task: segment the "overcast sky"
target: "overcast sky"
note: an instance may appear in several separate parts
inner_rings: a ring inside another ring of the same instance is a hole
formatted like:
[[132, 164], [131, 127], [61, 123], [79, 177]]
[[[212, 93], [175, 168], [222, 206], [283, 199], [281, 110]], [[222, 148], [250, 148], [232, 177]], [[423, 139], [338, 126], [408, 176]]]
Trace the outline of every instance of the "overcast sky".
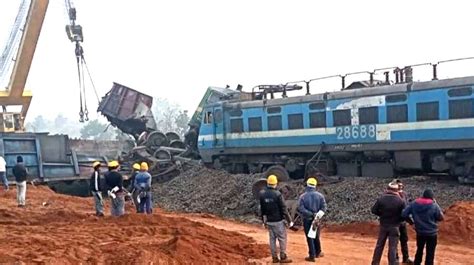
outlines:
[[[400, 66], [463, 57], [474, 56], [474, 37], [472, 33], [472, 1], [306, 1], [248, 0], [232, 1], [214, 0], [189, 1], [75, 0], [78, 22], [83, 27], [85, 56], [100, 95], [105, 94], [115, 81], [156, 97], [164, 97], [193, 112], [208, 86], [242, 85], [248, 90], [259, 84], [277, 84], [329, 75], [393, 66]], [[27, 119], [41, 114], [53, 118], [60, 113], [77, 120], [79, 107], [77, 76], [73, 44], [69, 42], [64, 30], [66, 19], [63, 0], [51, 0], [26, 86], [33, 91], [33, 101]], [[1, 0], [0, 5], [0, 48], [4, 44], [16, 15], [20, 0]], [[442, 66], [439, 71], [441, 77], [473, 75], [474, 61]], [[339, 89], [339, 79], [328, 83], [314, 84], [313, 92], [333, 91]], [[96, 117], [97, 101], [90, 85], [87, 97], [92, 118]], [[421, 69], [415, 68], [415, 79], [427, 80], [431, 68]], [[367, 76], [360, 76], [355, 79], [368, 79]]]

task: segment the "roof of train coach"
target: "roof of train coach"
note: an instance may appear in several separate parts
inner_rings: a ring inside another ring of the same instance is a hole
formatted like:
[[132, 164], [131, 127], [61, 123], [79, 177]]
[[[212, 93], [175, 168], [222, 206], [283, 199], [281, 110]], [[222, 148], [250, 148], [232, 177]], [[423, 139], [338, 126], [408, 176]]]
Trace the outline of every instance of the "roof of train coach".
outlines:
[[208, 105], [208, 107], [216, 106], [224, 103], [227, 105], [237, 105], [241, 108], [247, 108], [267, 106], [277, 106], [295, 103], [301, 103], [350, 98], [356, 98], [370, 96], [393, 94], [414, 91], [427, 90], [443, 88], [449, 88], [467, 86], [474, 86], [474, 76], [466, 76], [468, 77], [463, 77], [447, 79], [408, 83], [402, 83], [387, 85], [361, 88], [316, 94], [283, 98], [242, 101], [227, 101], [227, 100]]

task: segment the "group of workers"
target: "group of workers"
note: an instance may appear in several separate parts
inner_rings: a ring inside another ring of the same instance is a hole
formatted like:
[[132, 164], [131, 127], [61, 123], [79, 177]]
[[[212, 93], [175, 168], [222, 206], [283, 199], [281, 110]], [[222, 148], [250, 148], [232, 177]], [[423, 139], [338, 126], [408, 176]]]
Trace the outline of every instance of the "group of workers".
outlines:
[[[131, 196], [137, 213], [143, 213], [152, 214], [152, 191], [151, 186], [152, 182], [152, 178], [148, 170], [148, 164], [145, 162], [133, 164], [133, 171], [131, 177], [127, 180], [124, 181], [122, 174], [118, 172], [120, 166], [117, 161], [112, 161], [108, 163], [108, 171], [103, 174], [105, 185], [102, 184], [101, 171], [102, 164], [98, 161], [93, 163], [93, 172], [90, 181], [90, 190], [94, 198], [95, 206], [96, 216], [104, 216], [104, 203], [102, 193], [106, 192], [111, 201], [111, 205], [110, 208], [112, 216], [122, 216], [125, 212], [125, 196]], [[127, 186], [132, 191], [130, 192], [123, 186]], [[128, 186], [123, 184], [128, 182]]]
[[[372, 265], [379, 265], [385, 244], [388, 238], [388, 261], [389, 265], [399, 264], [397, 245], [400, 240], [402, 253], [402, 263], [418, 265], [422, 263], [424, 249], [426, 245], [425, 265], [430, 265], [434, 264], [435, 251], [437, 243], [438, 222], [442, 221], [444, 217], [441, 209], [434, 198], [434, 194], [433, 190], [429, 189], [424, 190], [422, 196], [410, 202], [407, 195], [403, 190], [404, 186], [400, 180], [394, 180], [388, 184], [385, 192], [379, 197], [371, 209], [371, 212], [379, 217], [379, 233], [372, 260]], [[406, 223], [414, 226], [416, 233], [416, 242], [417, 248], [414, 261], [409, 258], [407, 227]]]
[[[267, 177], [267, 188], [261, 191], [259, 197], [261, 214], [263, 223], [269, 232], [271, 254], [273, 263], [291, 263], [292, 261], [288, 256], [286, 251], [287, 239], [286, 226], [292, 228], [294, 224], [286, 206], [285, 201], [281, 193], [277, 190], [278, 180], [274, 174]], [[308, 256], [304, 259], [313, 263], [316, 259], [324, 256], [321, 248], [320, 235], [320, 229], [319, 225], [321, 219], [324, 215], [327, 208], [325, 198], [320, 192], [316, 191], [317, 181], [316, 177], [309, 177], [306, 182], [306, 188], [303, 194], [300, 195], [298, 203], [298, 212], [302, 219], [308, 248]], [[276, 245], [277, 239], [279, 244], [279, 254]], [[314, 235], [309, 234], [312, 229]]]
[[[422, 263], [423, 253], [426, 245], [426, 252], [425, 265], [433, 265], [437, 240], [438, 222], [443, 220], [443, 213], [434, 198], [434, 192], [430, 189], [426, 189], [421, 197], [409, 202], [408, 196], [403, 189], [405, 185], [399, 180], [392, 180], [385, 191], [377, 200], [370, 211], [379, 217], [380, 226], [378, 238], [372, 258], [372, 265], [379, 265], [385, 244], [388, 238], [389, 243], [388, 260], [390, 265], [399, 264], [397, 245], [399, 240], [401, 242], [402, 258], [402, 263], [418, 265]], [[268, 229], [271, 253], [273, 263], [292, 263], [286, 252], [287, 240], [286, 227], [292, 228], [294, 224], [286, 206], [283, 196], [277, 189], [278, 179], [274, 174], [267, 177], [267, 188], [260, 192], [259, 197], [261, 214], [264, 227]], [[316, 177], [309, 177], [306, 182], [306, 190], [299, 196], [297, 211], [302, 220], [305, 235], [308, 247], [308, 256], [305, 260], [313, 263], [316, 259], [324, 256], [321, 250], [320, 231], [320, 223], [327, 209], [325, 198], [320, 192], [316, 191], [317, 181]], [[407, 226], [406, 222], [415, 226], [417, 248], [414, 261], [409, 258]], [[279, 244], [279, 254], [276, 246], [277, 240]]]

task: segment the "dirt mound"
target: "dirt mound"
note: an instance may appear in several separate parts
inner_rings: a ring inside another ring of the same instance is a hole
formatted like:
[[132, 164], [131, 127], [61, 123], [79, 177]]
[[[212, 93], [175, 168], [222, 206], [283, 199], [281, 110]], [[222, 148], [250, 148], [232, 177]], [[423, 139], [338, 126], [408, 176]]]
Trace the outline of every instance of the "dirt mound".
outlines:
[[254, 183], [261, 175], [253, 175], [239, 174], [233, 175], [221, 170], [213, 170], [201, 167], [195, 167], [186, 171], [177, 177], [166, 183], [154, 185], [154, 200], [159, 206], [172, 211], [194, 212], [201, 213], [210, 213], [226, 217], [248, 220], [256, 215], [258, 205], [252, 194], [252, 187]]
[[27, 195], [27, 208], [16, 208], [15, 190], [0, 195], [0, 263], [33, 262], [61, 264], [96, 263], [115, 263], [122, 264], [158, 262], [168, 264], [221, 264], [226, 262], [235, 263], [246, 263], [251, 259], [259, 259], [269, 255], [267, 246], [258, 244], [251, 238], [238, 233], [225, 231], [180, 217], [176, 217], [157, 212], [150, 216], [131, 214], [118, 218], [109, 217], [99, 218], [93, 216], [93, 203], [91, 198], [87, 199], [56, 194], [44, 187], [29, 187]]
[[451, 206], [445, 210], [445, 220], [441, 224], [439, 230], [439, 234], [442, 239], [450, 241], [454, 243], [469, 243], [474, 246], [474, 202], [458, 202]]

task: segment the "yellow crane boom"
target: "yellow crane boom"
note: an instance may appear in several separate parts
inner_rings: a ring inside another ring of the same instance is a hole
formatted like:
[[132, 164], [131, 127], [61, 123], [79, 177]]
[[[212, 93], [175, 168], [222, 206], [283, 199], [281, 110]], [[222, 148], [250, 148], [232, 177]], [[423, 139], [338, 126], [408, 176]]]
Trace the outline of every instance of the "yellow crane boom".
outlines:
[[[4, 106], [4, 111], [7, 106], [21, 106], [21, 113], [2, 113], [1, 118], [0, 131], [13, 131], [24, 130], [23, 122], [31, 102], [32, 96], [32, 92], [28, 90], [25, 90], [25, 86], [41, 30], [49, 2], [49, 0], [31, 0], [29, 11], [26, 20], [15, 61], [9, 84], [7, 89], [3, 91], [0, 91], [0, 105]], [[12, 127], [8, 126], [13, 122], [7, 121], [12, 117], [16, 115], [13, 123], [19, 123]]]

